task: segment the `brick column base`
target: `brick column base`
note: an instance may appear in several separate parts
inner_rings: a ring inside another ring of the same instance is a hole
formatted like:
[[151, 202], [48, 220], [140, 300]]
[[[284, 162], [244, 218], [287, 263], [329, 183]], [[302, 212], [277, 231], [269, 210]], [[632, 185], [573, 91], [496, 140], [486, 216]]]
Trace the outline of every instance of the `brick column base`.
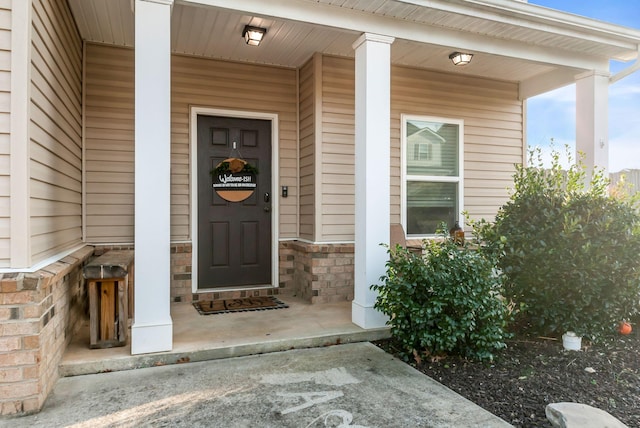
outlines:
[[64, 352], [73, 335], [87, 316], [85, 312], [87, 296], [81, 269], [93, 252], [93, 247], [87, 246], [33, 273], [9, 273], [0, 275], [0, 381], [0, 415], [36, 412], [40, 409], [58, 378], [58, 366]]
[[[298, 241], [285, 241], [280, 244], [281, 270], [281, 280], [287, 288], [295, 288], [299, 296], [312, 303], [323, 303], [354, 300], [354, 244], [311, 244]], [[285, 275], [283, 275], [283, 264], [285, 264]]]

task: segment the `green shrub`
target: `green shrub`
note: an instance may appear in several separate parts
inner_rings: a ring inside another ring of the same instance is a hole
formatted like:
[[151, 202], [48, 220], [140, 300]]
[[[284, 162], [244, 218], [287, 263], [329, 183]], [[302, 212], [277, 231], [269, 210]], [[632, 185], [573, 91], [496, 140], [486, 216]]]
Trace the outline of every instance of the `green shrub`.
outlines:
[[492, 360], [495, 351], [505, 347], [507, 310], [504, 300], [499, 296], [502, 290], [501, 277], [495, 273], [494, 261], [483, 252], [457, 246], [450, 238], [442, 242], [424, 241], [425, 256], [414, 254], [398, 246], [388, 251], [389, 259], [385, 276], [381, 277], [382, 284], [371, 287], [379, 293], [374, 307], [390, 317], [391, 332], [402, 348], [404, 358], [409, 359], [413, 355], [430, 355], [453, 354], [481, 360]]
[[485, 224], [480, 235], [483, 241], [500, 256], [498, 265], [506, 277], [505, 296], [515, 302], [534, 331], [543, 334], [560, 334], [568, 330], [597, 340], [614, 331], [615, 325], [621, 320], [630, 318], [640, 311], [640, 217], [632, 199], [610, 196], [608, 190], [608, 182], [598, 170], [589, 184], [585, 186], [585, 168], [579, 163], [565, 172], [560, 166], [558, 153], [554, 153], [552, 169], [544, 170], [538, 155], [538, 164], [526, 167], [518, 166], [514, 179], [515, 190], [510, 199], [500, 210], [493, 225]]

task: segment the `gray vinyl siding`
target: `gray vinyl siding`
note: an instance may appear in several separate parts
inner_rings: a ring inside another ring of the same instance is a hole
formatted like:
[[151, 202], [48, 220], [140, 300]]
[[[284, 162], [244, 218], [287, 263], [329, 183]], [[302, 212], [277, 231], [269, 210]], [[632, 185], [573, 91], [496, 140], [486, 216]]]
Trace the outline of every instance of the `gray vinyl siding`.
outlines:
[[316, 116], [315, 105], [316, 101], [314, 73], [315, 62], [312, 58], [300, 69], [299, 78], [300, 91], [299, 95], [300, 103], [300, 214], [300, 237], [310, 241], [315, 241], [315, 134]]
[[[171, 240], [178, 241], [190, 239], [190, 145], [189, 138], [190, 106], [243, 111], [247, 110], [279, 114], [279, 141], [273, 141], [279, 149], [279, 185], [289, 187], [289, 198], [280, 198], [280, 238], [297, 238], [297, 198], [298, 194], [296, 70], [220, 61], [177, 55], [172, 55], [171, 130]], [[133, 242], [133, 227], [134, 147], [133, 136], [134, 102], [133, 98], [134, 64], [134, 50], [88, 44], [87, 48], [86, 103], [87, 241], [94, 243]]]
[[10, 163], [10, 115], [11, 93], [11, 0], [0, 0], [0, 267], [10, 267], [10, 260]]
[[80, 243], [82, 238], [82, 157], [81, 153], [82, 115], [82, 83], [82, 43], [70, 11], [66, 2], [33, 0], [32, 23], [30, 128], [31, 248], [32, 262], [36, 263]]

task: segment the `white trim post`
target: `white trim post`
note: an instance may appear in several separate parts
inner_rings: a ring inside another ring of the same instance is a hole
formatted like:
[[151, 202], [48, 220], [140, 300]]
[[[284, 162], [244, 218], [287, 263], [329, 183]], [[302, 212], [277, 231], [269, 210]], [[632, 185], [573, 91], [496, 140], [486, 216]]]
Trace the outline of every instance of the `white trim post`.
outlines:
[[389, 243], [390, 235], [390, 48], [395, 38], [365, 33], [354, 43], [355, 55], [355, 243], [354, 266], [355, 270], [354, 297], [352, 304], [352, 322], [363, 328], [376, 328], [384, 326], [388, 318], [374, 308], [377, 293], [370, 289], [371, 285], [379, 282], [380, 276], [384, 274], [387, 252], [380, 244]]
[[28, 268], [31, 264], [31, 235], [30, 224], [31, 220], [30, 203], [30, 135], [29, 131], [30, 111], [31, 46], [32, 10], [32, 0], [18, 2], [13, 2], [11, 14], [11, 83], [10, 106], [10, 246], [10, 268]]
[[584, 153], [584, 160], [588, 174], [586, 178], [589, 182], [594, 167], [603, 168], [606, 176], [609, 166], [608, 121], [608, 99], [609, 73], [596, 72], [595, 71], [582, 74], [576, 77], [576, 151]]
[[167, 351], [172, 350], [172, 320], [170, 314], [170, 117], [171, 6], [174, 0], [135, 0], [135, 314], [132, 328], [131, 353], [136, 354]]

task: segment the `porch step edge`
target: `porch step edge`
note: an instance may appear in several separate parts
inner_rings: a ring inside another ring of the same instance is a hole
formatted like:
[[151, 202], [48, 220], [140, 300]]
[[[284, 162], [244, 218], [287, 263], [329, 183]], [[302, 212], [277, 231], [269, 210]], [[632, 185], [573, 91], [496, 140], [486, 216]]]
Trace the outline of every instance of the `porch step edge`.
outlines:
[[67, 377], [137, 369], [150, 367], [229, 358], [285, 351], [293, 349], [315, 348], [348, 343], [367, 342], [390, 338], [390, 331], [388, 327], [379, 328], [356, 332], [339, 333], [291, 339], [284, 339], [265, 342], [251, 343], [233, 346], [187, 351], [172, 351], [152, 354], [121, 356], [98, 360], [78, 362], [62, 362], [58, 368], [60, 377]]

